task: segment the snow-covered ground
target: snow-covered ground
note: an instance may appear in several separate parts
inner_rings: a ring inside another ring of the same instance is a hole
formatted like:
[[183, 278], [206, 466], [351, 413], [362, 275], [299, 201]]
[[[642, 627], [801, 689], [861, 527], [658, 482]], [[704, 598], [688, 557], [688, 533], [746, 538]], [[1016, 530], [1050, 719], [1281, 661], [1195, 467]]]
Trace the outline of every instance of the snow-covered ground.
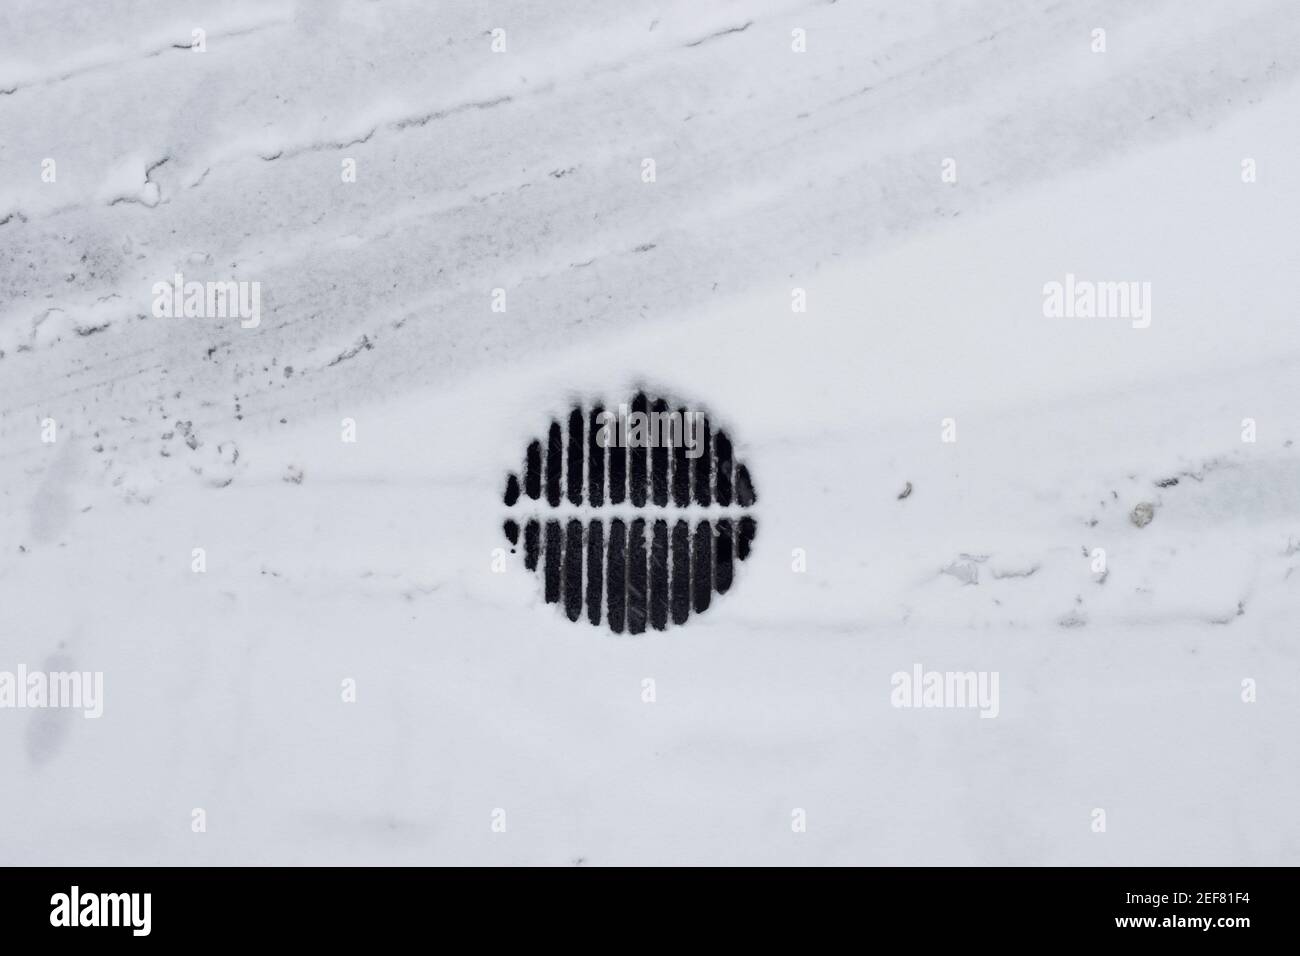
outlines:
[[[1252, 864], [1300, 862], [1300, 655], [1300, 317], [1297, 313], [1300, 12], [1290, 0], [1232, 2], [564, 3], [65, 3], [8, 2], [0, 13], [0, 668], [102, 671], [104, 716], [0, 707], [0, 863], [295, 863]], [[685, 627], [633, 637], [567, 621], [516, 557], [498, 574], [504, 476], [573, 397], [624, 396], [641, 383], [696, 400], [733, 435], [759, 489], [757, 542], [730, 592]], [[891, 706], [891, 675], [923, 668], [999, 674], [999, 714]], [[154, 317], [152, 285], [185, 278], [260, 283], [262, 320]], [[1150, 283], [1150, 320], [1045, 316], [1044, 285], [1067, 278]]]

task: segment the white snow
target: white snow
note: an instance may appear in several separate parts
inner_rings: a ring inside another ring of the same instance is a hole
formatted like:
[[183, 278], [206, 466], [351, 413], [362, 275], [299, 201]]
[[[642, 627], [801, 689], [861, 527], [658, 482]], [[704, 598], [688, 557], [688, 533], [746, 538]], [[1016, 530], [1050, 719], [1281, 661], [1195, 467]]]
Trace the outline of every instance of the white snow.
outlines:
[[[1296, 621], [1300, 600], [1300, 325], [1297, 321], [1300, 17], [1287, 2], [1044, 5], [1018, 2], [875, 5], [572, 3], [544, 10], [532, 4], [307, 4], [157, 5], [111, 29], [85, 11], [72, 24], [29, 3], [11, 5], [1, 46], [0, 205], [0, 283], [0, 671], [48, 663], [104, 673], [104, 716], [0, 709], [0, 863], [1295, 864], [1300, 858]], [[632, 638], [564, 620], [518, 560], [496, 575], [505, 474], [573, 398], [624, 398], [640, 383], [695, 400], [736, 439], [758, 489], [758, 538], [731, 591], [686, 627]], [[148, 289], [174, 274], [261, 282], [263, 323], [151, 317]], [[1043, 285], [1066, 276], [1152, 283], [1152, 323], [1043, 317]], [[913, 668], [1000, 673], [1000, 714], [890, 707], [890, 675]], [[205, 16], [210, 52], [144, 54], [160, 36], [182, 44]], [[510, 53], [489, 53], [494, 26], [508, 28]], [[788, 52], [792, 27], [809, 30], [808, 53]], [[358, 158], [358, 182], [340, 182], [340, 159]], [[1108, 27], [1108, 53], [1087, 48], [1096, 25]], [[58, 183], [40, 182], [42, 157], [58, 159]], [[939, 181], [946, 156], [958, 158], [958, 183]], [[657, 158], [657, 182], [640, 182], [642, 158]], [[792, 288], [807, 290], [808, 312], [791, 313]], [[508, 312], [488, 308], [495, 287], [507, 289]], [[1129, 515], [1146, 501], [1154, 518], [1139, 529]], [[807, 810], [807, 833], [791, 832], [792, 809]], [[684, 46], [750, 20], [744, 31]]]

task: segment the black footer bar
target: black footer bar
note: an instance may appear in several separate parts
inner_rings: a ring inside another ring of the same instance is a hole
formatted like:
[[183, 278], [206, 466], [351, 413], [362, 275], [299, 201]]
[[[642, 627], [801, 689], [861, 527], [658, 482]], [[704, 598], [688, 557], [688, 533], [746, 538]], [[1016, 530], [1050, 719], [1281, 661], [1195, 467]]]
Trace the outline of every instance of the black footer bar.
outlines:
[[434, 945], [462, 938], [497, 941], [517, 935], [535, 945], [563, 945], [566, 940], [613, 943], [637, 939], [661, 945], [707, 938], [772, 944], [783, 938], [797, 942], [849, 933], [861, 942], [888, 939], [895, 930], [926, 943], [1132, 937], [1144, 942], [1206, 940], [1221, 944], [1249, 938], [1294, 938], [1297, 917], [1290, 903], [1296, 883], [1294, 869], [636, 869], [575, 867], [566, 869], [324, 868], [41, 868], [0, 870], [0, 921], [6, 941], [51, 941], [74, 934], [80, 943], [157, 940], [213, 943], [276, 940], [327, 944], [399, 942], [423, 931]]

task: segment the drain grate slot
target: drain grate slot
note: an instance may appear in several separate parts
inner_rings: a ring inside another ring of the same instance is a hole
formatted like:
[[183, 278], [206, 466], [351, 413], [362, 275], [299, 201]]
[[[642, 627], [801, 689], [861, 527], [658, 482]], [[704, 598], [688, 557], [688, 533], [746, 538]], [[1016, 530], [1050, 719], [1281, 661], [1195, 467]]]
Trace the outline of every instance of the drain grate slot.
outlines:
[[599, 438], [603, 408], [598, 405], [590, 412], [588, 443], [588, 500], [593, 507], [600, 507], [604, 502], [605, 464], [605, 449], [600, 445]]
[[603, 582], [604, 532], [603, 521], [593, 520], [589, 526], [587, 545], [587, 596], [588, 618], [593, 625], [599, 625], [600, 619]]
[[561, 499], [561, 475], [563, 451], [563, 442], [561, 429], [558, 422], [552, 422], [548, 436], [546, 463], [546, 497], [549, 504], [553, 507], [559, 506]]
[[719, 594], [725, 594], [730, 588], [733, 578], [733, 528], [731, 519], [721, 519], [718, 523], [718, 531], [716, 543], [713, 580], [714, 586]]
[[622, 504], [626, 499], [627, 469], [627, 450], [622, 446], [608, 448], [609, 499], [612, 504]]
[[579, 505], [583, 500], [583, 479], [585, 440], [586, 439], [584, 419], [580, 409], [574, 409], [569, 418], [567, 466], [567, 496], [570, 504]]
[[680, 625], [685, 623], [690, 614], [690, 534], [688, 525], [683, 521], [677, 521], [673, 528], [672, 541], [672, 620], [674, 624]]
[[749, 517], [744, 517], [739, 522], [739, 532], [736, 549], [736, 557], [740, 560], [746, 559], [750, 551], [750, 545], [756, 534], [756, 525], [753, 519]]
[[535, 519], [528, 522], [525, 528], [525, 567], [532, 572], [538, 568], [539, 554], [539, 524]]
[[[692, 484], [694, 469], [694, 462], [688, 457], [686, 448], [684, 443], [678, 443], [672, 450], [672, 497], [674, 506], [679, 508], [685, 507], [691, 503]], [[678, 409], [678, 414], [682, 417], [682, 421], [686, 421], [686, 409]]]
[[622, 633], [625, 625], [626, 607], [626, 526], [622, 520], [616, 518], [611, 524], [610, 544], [608, 554], [608, 624], [614, 633]]
[[727, 507], [732, 504], [732, 452], [730, 440], [724, 433], [719, 433], [715, 442], [716, 472], [716, 483], [717, 501], [720, 506]]
[[741, 507], [749, 507], [754, 503], [755, 497], [747, 469], [744, 465], [737, 465], [735, 471], [735, 495], [736, 503]]
[[712, 568], [712, 530], [709, 520], [704, 520], [695, 527], [692, 570], [693, 600], [693, 609], [697, 614], [703, 612], [710, 606], [713, 587]]
[[[540, 498], [541, 490], [541, 446], [539, 441], [533, 441], [528, 447], [526, 454], [524, 488], [528, 497], [535, 501]], [[507, 504], [514, 503], [507, 500]]]
[[[669, 461], [670, 447], [660, 444], [650, 450], [652, 497], [655, 505], [662, 507], [668, 505], [669, 481]], [[660, 399], [651, 406], [654, 413], [658, 415], [666, 415], [668, 411], [667, 403]]]
[[561, 566], [560, 561], [562, 550], [561, 529], [558, 521], [547, 521], [545, 536], [545, 565], [544, 569], [545, 599], [547, 603], [555, 603], [559, 601], [561, 590]]
[[[646, 490], [648, 450], [644, 445], [638, 445], [629, 449], [630, 464], [629, 479], [629, 498], [635, 507], [644, 507], [647, 502], [647, 494]], [[632, 401], [631, 410], [634, 415], [645, 415], [648, 411], [648, 403], [645, 394], [640, 394]]]
[[658, 630], [662, 630], [667, 626], [669, 605], [668, 530], [667, 522], [657, 519], [653, 526], [653, 539], [650, 555], [650, 585], [651, 589], [650, 610], [650, 625]]
[[646, 627], [647, 615], [647, 573], [646, 522], [642, 519], [635, 519], [630, 526], [628, 540], [626, 598], [628, 631], [633, 634], [643, 633]]
[[701, 434], [701, 452], [695, 463], [695, 472], [694, 495], [696, 503], [707, 507], [712, 501], [711, 488], [712, 470], [711, 472], [712, 459], [711, 448], [712, 444], [710, 424], [706, 420], [702, 423]]
[[583, 562], [583, 525], [578, 519], [570, 519], [566, 531], [564, 570], [565, 610], [570, 620], [577, 621], [582, 614], [583, 594], [582, 566]]

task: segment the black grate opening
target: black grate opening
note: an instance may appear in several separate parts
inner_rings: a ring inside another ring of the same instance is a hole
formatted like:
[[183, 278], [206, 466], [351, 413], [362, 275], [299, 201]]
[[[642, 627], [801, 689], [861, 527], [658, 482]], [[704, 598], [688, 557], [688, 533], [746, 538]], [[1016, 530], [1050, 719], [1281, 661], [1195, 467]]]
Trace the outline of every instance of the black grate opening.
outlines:
[[[747, 466], [734, 460], [733, 443], [724, 430], [714, 430], [704, 414], [639, 391], [630, 401], [615, 405], [574, 406], [565, 418], [551, 421], [544, 440], [531, 441], [525, 452], [521, 478], [508, 474], [503, 501], [511, 513], [503, 528], [513, 550], [522, 541], [525, 568], [542, 573], [545, 602], [559, 605], [570, 620], [606, 626], [615, 633], [637, 634], [682, 625], [711, 606], [714, 594], [727, 594], [734, 581], [734, 564], [749, 556], [758, 526], [749, 510], [757, 500]], [[638, 433], [633, 423], [638, 416], [649, 426]]]

